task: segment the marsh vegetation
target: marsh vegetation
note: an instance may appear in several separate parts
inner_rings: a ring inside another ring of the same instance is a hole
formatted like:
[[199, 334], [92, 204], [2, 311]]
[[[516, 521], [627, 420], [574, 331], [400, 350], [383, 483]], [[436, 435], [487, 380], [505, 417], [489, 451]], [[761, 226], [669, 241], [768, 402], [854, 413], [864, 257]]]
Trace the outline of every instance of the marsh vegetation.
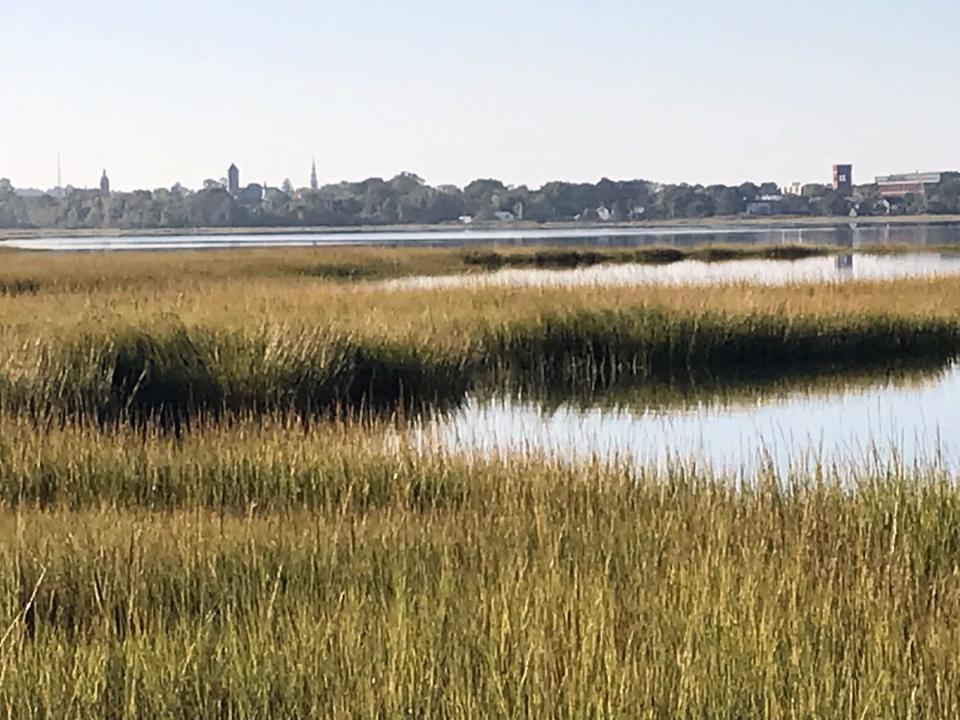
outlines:
[[588, 458], [572, 463], [543, 451], [489, 458], [418, 442], [408, 424], [423, 409], [456, 405], [477, 389], [516, 388], [543, 394], [653, 393], [682, 405], [695, 387], [753, 388], [795, 380], [819, 389], [892, 365], [941, 367], [960, 350], [960, 279], [944, 278], [775, 287], [744, 284], [698, 287], [385, 289], [386, 277], [476, 271], [459, 251], [346, 250], [71, 257], [7, 253], [0, 278], [0, 332], [0, 713], [12, 718], [511, 717], [950, 717], [959, 714], [960, 491], [947, 469], [899, 464], [820, 464], [787, 475], [768, 465], [743, 484], [684, 458], [655, 469], [621, 458]]

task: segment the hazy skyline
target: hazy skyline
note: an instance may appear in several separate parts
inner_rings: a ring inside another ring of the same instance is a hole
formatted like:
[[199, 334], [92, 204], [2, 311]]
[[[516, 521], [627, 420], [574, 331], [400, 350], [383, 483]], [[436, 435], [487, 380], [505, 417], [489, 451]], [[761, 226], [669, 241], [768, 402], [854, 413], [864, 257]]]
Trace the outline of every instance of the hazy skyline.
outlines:
[[547, 7], [499, 0], [468, 6], [424, 1], [337, 3], [292, 0], [286, 3], [169, 0], [161, 5], [53, 0], [43, 3], [16, 2], [4, 8], [0, 36], [7, 67], [0, 120], [0, 174], [21, 187], [55, 185], [57, 153], [62, 153], [64, 183], [93, 187], [106, 167], [116, 189], [199, 186], [205, 178], [220, 178], [235, 161], [244, 182], [308, 184], [311, 158], [316, 156], [320, 183], [413, 171], [432, 184], [463, 184], [476, 177], [497, 177], [511, 184], [641, 178], [667, 182], [828, 181], [833, 162], [852, 162], [858, 183], [883, 173], [960, 168], [959, 50], [952, 35], [960, 20], [960, 4], [917, 0], [906, 6], [888, 0], [773, 4], [752, 1], [649, 3], [601, 0], [592, 4], [555, 1]]

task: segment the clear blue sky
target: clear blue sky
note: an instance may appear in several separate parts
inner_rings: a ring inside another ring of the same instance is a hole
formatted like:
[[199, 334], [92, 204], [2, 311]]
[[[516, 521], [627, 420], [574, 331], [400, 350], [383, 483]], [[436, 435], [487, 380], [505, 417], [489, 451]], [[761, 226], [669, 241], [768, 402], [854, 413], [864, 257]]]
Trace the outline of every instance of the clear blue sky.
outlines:
[[887, 172], [960, 168], [960, 4], [954, 0], [809, 0], [805, 2], [586, 0], [389, 1], [261, 0], [168, 0], [148, 3], [99, 0], [0, 0], [0, 47], [6, 66], [0, 91], [0, 173], [21, 187], [54, 185], [58, 149], [63, 155], [64, 182], [93, 186], [105, 166], [117, 188], [199, 185], [206, 177], [220, 178], [231, 161], [240, 165], [243, 181], [307, 183], [311, 155], [316, 155], [321, 183], [414, 171], [435, 185], [490, 176], [534, 186], [552, 179], [591, 181], [604, 177], [700, 182], [827, 180], [832, 162], [854, 162], [856, 180]]

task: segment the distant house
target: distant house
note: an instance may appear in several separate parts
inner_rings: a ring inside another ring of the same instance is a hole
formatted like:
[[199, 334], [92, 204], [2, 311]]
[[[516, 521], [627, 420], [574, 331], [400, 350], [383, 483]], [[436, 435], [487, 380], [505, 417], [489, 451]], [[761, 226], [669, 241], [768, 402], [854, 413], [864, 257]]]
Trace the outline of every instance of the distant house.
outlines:
[[596, 209], [598, 219], [601, 221], [606, 222], [610, 221], [612, 217], [612, 213], [609, 209], [602, 205]]
[[783, 196], [779, 195], [761, 195], [757, 200], [747, 204], [746, 211], [748, 215], [761, 216], [769, 216], [779, 214], [780, 210], [780, 205], [783, 200]]
[[262, 200], [264, 193], [264, 189], [262, 185], [255, 183], [248, 185], [237, 193], [237, 199], [240, 204], [246, 206], [259, 206]]
[[776, 214], [774, 204], [770, 202], [755, 201], [747, 204], [746, 211], [748, 215], [757, 216], [771, 216]]
[[499, 221], [504, 222], [511, 222], [515, 220], [515, 216], [512, 212], [506, 211], [498, 211], [494, 213], [494, 217]]
[[829, 190], [829, 186], [818, 183], [808, 183], [802, 185], [800, 195], [801, 197], [812, 198], [822, 197], [826, 195]]
[[930, 188], [940, 183], [944, 173], [938, 172], [899, 174], [876, 177], [877, 188], [881, 196], [885, 198], [892, 198], [905, 197], [909, 195], [920, 195], [925, 196]]

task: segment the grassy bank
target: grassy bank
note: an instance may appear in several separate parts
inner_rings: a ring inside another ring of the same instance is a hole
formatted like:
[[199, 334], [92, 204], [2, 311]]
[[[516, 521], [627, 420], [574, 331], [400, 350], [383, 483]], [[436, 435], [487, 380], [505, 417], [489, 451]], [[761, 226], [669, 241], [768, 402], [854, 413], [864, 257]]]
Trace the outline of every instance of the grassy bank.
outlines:
[[178, 425], [194, 414], [295, 412], [300, 415], [328, 415], [339, 410], [415, 408], [422, 404], [456, 404], [469, 389], [510, 381], [535, 389], [588, 390], [624, 382], [718, 380], [783, 377], [795, 373], [871, 367], [904, 359], [946, 362], [960, 349], [960, 327], [946, 320], [880, 315], [789, 317], [769, 313], [739, 314], [671, 312], [650, 307], [615, 311], [557, 310], [531, 318], [490, 323], [479, 317], [472, 326], [391, 338], [325, 327], [274, 326], [246, 332], [160, 321], [149, 327], [118, 326], [24, 346], [0, 366], [0, 408], [41, 417], [77, 415], [109, 422], [121, 417], [158, 417]]
[[[183, 448], [160, 438], [139, 446], [128, 437], [98, 440], [103, 466], [90, 460], [90, 450], [44, 458], [47, 477], [100, 490], [71, 511], [66, 496], [40, 511], [25, 504], [0, 516], [0, 713], [17, 718], [266, 717], [950, 717], [960, 712], [960, 493], [936, 474], [904, 475], [895, 470], [844, 478], [798, 477], [791, 485], [761, 482], [741, 492], [680, 467], [658, 478], [624, 466], [561, 467], [545, 461], [508, 461], [505, 465], [413, 456], [402, 449], [388, 455], [333, 444], [334, 437], [211, 436]], [[197, 496], [186, 495], [147, 513], [154, 487], [191, 474]], [[115, 510], [106, 490], [112, 482], [142, 484], [132, 508]], [[322, 487], [327, 495], [277, 504], [278, 489]], [[244, 487], [247, 496], [218, 509], [203, 494]], [[316, 444], [331, 441], [328, 459]]]
[[432, 276], [482, 272], [510, 267], [563, 269], [602, 264], [630, 263], [664, 265], [689, 260], [708, 262], [760, 259], [792, 261], [844, 253], [887, 255], [955, 251], [950, 247], [880, 244], [856, 250], [825, 245], [711, 244], [688, 246], [664, 245], [630, 248], [550, 247], [428, 248], [374, 248], [260, 249], [158, 252], [78, 253], [23, 252], [1, 248], [5, 259], [0, 271], [0, 295], [34, 295], [38, 294], [161, 291], [227, 282], [296, 284], [305, 287], [329, 281], [344, 284], [417, 276]]
[[344, 254], [260, 252], [217, 255], [19, 256], [0, 269], [0, 407], [41, 417], [78, 414], [108, 422], [121, 416], [161, 416], [177, 424], [193, 413], [269, 413], [290, 410], [302, 415], [329, 414], [339, 410], [411, 408], [422, 403], [457, 403], [468, 389], [509, 378], [532, 389], [588, 390], [637, 381], [705, 382], [772, 378], [800, 373], [861, 370], [905, 360], [937, 365], [951, 359], [960, 346], [960, 281], [953, 278], [771, 288], [758, 286], [513, 289], [389, 290], [375, 283], [333, 280], [328, 269], [363, 266], [365, 273], [410, 272], [463, 259], [450, 251], [422, 251], [400, 256], [388, 251], [351, 250]]
[[624, 264], [629, 263], [661, 265], [690, 260], [705, 262], [720, 262], [736, 260], [758, 259], [795, 261], [806, 258], [837, 254], [842, 249], [828, 246], [795, 245], [721, 245], [714, 244], [688, 247], [666, 246], [654, 246], [635, 248], [569, 248], [550, 248], [538, 249], [524, 248], [488, 249], [465, 252], [463, 257], [465, 264], [491, 270], [507, 267], [550, 268], [570, 268], [606, 264]]

